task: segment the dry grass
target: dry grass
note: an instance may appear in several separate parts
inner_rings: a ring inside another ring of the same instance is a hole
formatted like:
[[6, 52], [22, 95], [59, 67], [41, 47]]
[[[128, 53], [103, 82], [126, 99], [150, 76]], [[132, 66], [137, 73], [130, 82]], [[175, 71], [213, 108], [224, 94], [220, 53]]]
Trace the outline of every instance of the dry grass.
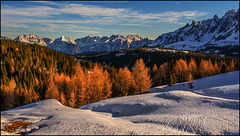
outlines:
[[6, 126], [5, 127], [3, 130], [9, 132], [14, 132], [16, 129], [21, 128], [25, 128], [29, 125], [33, 123], [31, 122], [23, 122], [23, 120], [19, 121], [15, 121], [13, 122], [9, 122], [13, 124]]

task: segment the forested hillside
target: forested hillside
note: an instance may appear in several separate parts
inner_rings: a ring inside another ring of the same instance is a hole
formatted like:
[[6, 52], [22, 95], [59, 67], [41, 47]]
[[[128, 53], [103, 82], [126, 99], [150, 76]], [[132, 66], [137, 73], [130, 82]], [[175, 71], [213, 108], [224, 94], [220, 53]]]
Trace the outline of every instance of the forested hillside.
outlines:
[[[187, 81], [191, 82], [194, 79], [205, 77], [216, 74], [239, 70], [239, 60], [234, 58], [223, 58], [215, 56], [190, 53], [186, 54], [182, 53], [156, 52], [150, 52], [143, 49], [138, 49], [146, 52], [139, 55], [137, 50], [133, 50], [138, 57], [130, 58], [125, 58], [125, 60], [129, 65], [133, 65], [133, 69], [128, 69], [128, 67], [116, 69], [113, 66], [103, 65], [99, 63], [92, 63], [88, 61], [76, 61], [74, 57], [69, 56], [54, 50], [34, 44], [26, 44], [8, 39], [1, 39], [1, 103], [1, 110], [9, 109], [37, 101], [51, 98], [59, 100], [62, 104], [73, 107], [77, 107], [112, 97], [138, 94], [143, 92], [151, 87], [159, 85], [167, 84], [171, 85], [175, 83]], [[113, 63], [125, 63], [123, 58], [116, 60]], [[156, 59], [148, 60], [150, 54]], [[131, 50], [126, 52], [131, 54]], [[110, 56], [110, 60], [115, 58]], [[102, 59], [107, 58], [103, 56]]]
[[[148, 47], [133, 49], [124, 49], [104, 54], [93, 55], [87, 56], [79, 56], [75, 58], [80, 59], [87, 60], [93, 62], [100, 62], [100, 63], [108, 65], [113, 66], [116, 68], [123, 68], [127, 66], [130, 69], [132, 69], [136, 60], [142, 58], [146, 64], [146, 66], [150, 67], [152, 68], [156, 63], [157, 67], [166, 62], [175, 62], [175, 61], [180, 59], [180, 58], [189, 62], [192, 58], [196, 61], [197, 65], [199, 65], [202, 59], [208, 60], [209, 58], [214, 63], [216, 60], [219, 64], [221, 61], [225, 61], [229, 65], [231, 61], [232, 60], [238, 64], [235, 65], [239, 65], [239, 60], [238, 58], [228, 57], [221, 57], [217, 55], [210, 54], [204, 53], [200, 53], [191, 51], [187, 51], [187, 53], [181, 50], [174, 50], [174, 49], [158, 47], [154, 47]], [[163, 50], [165, 51], [160, 51]]]
[[[60, 52], [47, 48], [34, 44], [28, 44], [26, 45], [20, 42], [8, 39], [1, 39], [1, 91], [1, 110], [4, 110], [30, 103], [36, 101], [54, 97], [62, 98], [62, 100], [64, 96], [68, 101], [70, 99], [67, 93], [70, 92], [62, 89], [59, 80], [63, 80], [60, 78], [64, 78], [64, 80], [69, 81], [72, 79], [76, 78], [77, 71], [76, 67], [79, 66], [73, 57], [68, 56]], [[115, 72], [116, 74], [117, 69], [99, 64], [95, 64], [85, 61], [81, 61], [81, 68], [85, 71], [96, 70], [100, 70], [100, 72], [105, 72], [104, 76], [109, 74], [109, 84], [113, 77]], [[57, 94], [48, 94], [49, 92], [53, 92], [54, 88]], [[101, 75], [98, 75], [101, 79]], [[104, 96], [108, 94], [104, 94]]]

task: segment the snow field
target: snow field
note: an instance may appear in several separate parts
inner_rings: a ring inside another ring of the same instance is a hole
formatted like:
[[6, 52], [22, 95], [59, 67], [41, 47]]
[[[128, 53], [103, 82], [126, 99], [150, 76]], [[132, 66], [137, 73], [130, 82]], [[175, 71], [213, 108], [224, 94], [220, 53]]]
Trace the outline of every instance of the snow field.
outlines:
[[[1, 113], [1, 127], [7, 125], [10, 121], [25, 120], [25, 121], [34, 122], [25, 129], [18, 130], [14, 133], [22, 131], [35, 135], [54, 134], [54, 135], [65, 134], [71, 135], [74, 134], [97, 134], [112, 135], [116, 134], [133, 135], [188, 135], [193, 134], [208, 135], [239, 134], [239, 71], [223, 74], [222, 74], [195, 80], [193, 89], [189, 89], [186, 83], [182, 83], [176, 84], [170, 87], [166, 86], [167, 85], [149, 89], [151, 93], [122, 97], [118, 97], [105, 100], [82, 106], [78, 109], [67, 107], [60, 104], [57, 100], [51, 99], [37, 102], [9, 110], [3, 111]], [[1, 134], [5, 134], [7, 133], [1, 130]]]

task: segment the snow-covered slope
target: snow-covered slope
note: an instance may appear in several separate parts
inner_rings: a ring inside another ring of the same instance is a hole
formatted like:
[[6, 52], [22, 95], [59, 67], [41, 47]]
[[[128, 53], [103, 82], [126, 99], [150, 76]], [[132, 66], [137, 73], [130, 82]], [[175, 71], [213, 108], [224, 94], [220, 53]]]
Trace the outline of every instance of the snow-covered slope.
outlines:
[[187, 24], [186, 25], [173, 32], [163, 34], [156, 39], [155, 41], [148, 45], [149, 46], [160, 46], [177, 49], [196, 50], [200, 50], [206, 46], [217, 46], [238, 45], [239, 47], [239, 8], [238, 11], [232, 10], [228, 11], [223, 17], [219, 18], [216, 15], [211, 19], [196, 22], [194, 21], [190, 24], [191, 25]]
[[[170, 87], [162, 86], [150, 89], [151, 93], [131, 96], [113, 98], [82, 106], [80, 109], [76, 109], [64, 106], [57, 101], [52, 99], [41, 101], [23, 106], [13, 109], [1, 112], [1, 127], [7, 125], [10, 121], [23, 120], [34, 122], [26, 128], [17, 130], [16, 132], [24, 131], [30, 134], [34, 134], [38, 135], [43, 134], [71, 134], [107, 134], [111, 135], [116, 134], [124, 134], [129, 135], [136, 134], [138, 135], [143, 134], [154, 135], [152, 134], [163, 135], [180, 135], [199, 134], [203, 135], [218, 134], [239, 134], [239, 71], [234, 72], [228, 73], [200, 79], [194, 81], [194, 88], [190, 90], [187, 86], [187, 83], [180, 83]], [[1, 134], [6, 134], [6, 132], [1, 131]]]

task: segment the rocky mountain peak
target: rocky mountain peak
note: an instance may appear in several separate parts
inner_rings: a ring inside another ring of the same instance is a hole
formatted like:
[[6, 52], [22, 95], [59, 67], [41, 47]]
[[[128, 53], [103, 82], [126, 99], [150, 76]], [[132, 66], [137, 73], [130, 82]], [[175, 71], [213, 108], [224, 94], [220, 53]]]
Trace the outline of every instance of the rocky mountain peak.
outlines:
[[234, 16], [236, 14], [235, 9], [231, 9], [233, 10], [230, 10], [227, 12], [225, 14], [222, 18], [223, 19], [230, 18]]
[[218, 17], [219, 16], [215, 15], [214, 14], [213, 21], [217, 22], [218, 21]]
[[24, 43], [28, 43], [33, 44], [35, 43], [42, 46], [47, 46], [47, 45], [42, 38], [41, 39], [38, 35], [34, 34], [25, 35], [27, 34], [23, 35], [21, 35], [17, 36], [14, 40], [19, 41]]

